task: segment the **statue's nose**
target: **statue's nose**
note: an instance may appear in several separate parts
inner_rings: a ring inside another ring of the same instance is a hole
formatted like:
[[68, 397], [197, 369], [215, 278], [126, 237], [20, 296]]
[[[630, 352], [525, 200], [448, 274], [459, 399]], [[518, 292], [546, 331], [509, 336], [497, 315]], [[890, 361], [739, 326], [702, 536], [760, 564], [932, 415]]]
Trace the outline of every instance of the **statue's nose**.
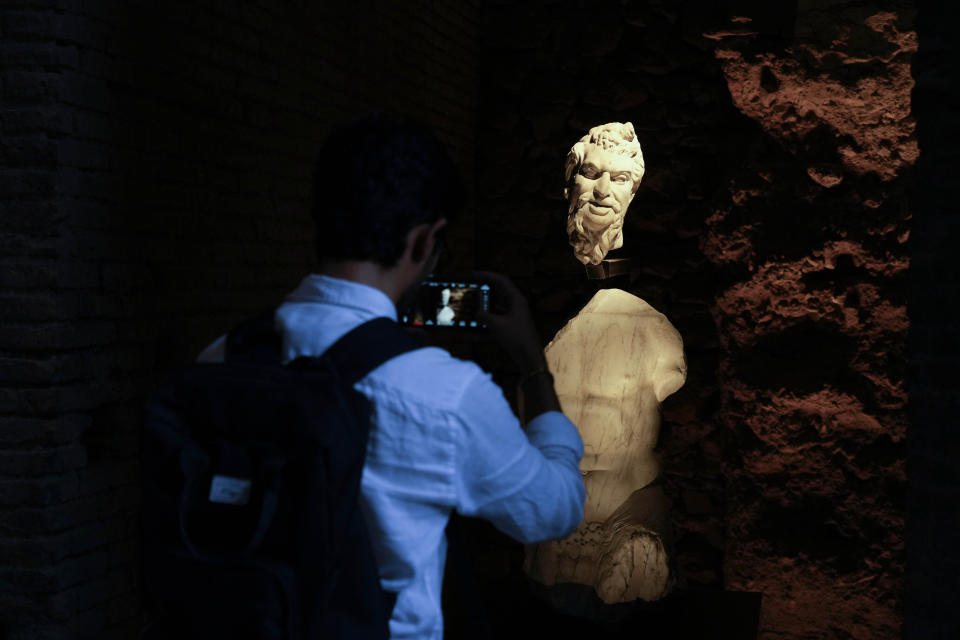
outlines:
[[594, 188], [595, 195], [599, 198], [605, 198], [610, 192], [610, 177], [608, 172], [603, 172], [596, 182]]

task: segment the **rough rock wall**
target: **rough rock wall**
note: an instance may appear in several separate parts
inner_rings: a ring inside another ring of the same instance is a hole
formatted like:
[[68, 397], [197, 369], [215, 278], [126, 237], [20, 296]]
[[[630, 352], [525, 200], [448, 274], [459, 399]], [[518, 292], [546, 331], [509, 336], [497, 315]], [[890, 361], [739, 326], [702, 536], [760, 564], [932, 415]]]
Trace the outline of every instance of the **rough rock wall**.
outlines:
[[911, 216], [905, 193], [907, 173], [919, 155], [910, 110], [910, 61], [917, 47], [910, 6], [893, 3], [808, 3], [799, 4], [791, 36], [765, 41], [763, 17], [736, 16], [727, 30], [711, 34], [734, 104], [787, 152], [778, 158], [760, 155], [731, 174], [726, 194], [720, 194], [701, 247], [715, 265], [741, 272], [717, 296], [713, 309], [724, 351], [720, 371], [724, 391], [720, 420], [731, 437], [725, 456], [724, 474], [729, 482], [724, 571], [728, 587], [765, 593], [761, 627], [767, 637], [780, 637], [789, 632], [806, 637], [887, 638], [899, 635], [904, 548], [906, 397], [903, 354], [908, 326], [905, 291]]
[[763, 592], [762, 637], [898, 637], [902, 590], [905, 403], [903, 345], [908, 327], [905, 304], [910, 212], [904, 190], [918, 152], [910, 117], [910, 55], [916, 47], [909, 4], [832, 2], [770, 3], [745, 12], [740, 3], [648, 2], [555, 3], [546, 0], [522, 6], [494, 1], [487, 6], [478, 162], [478, 259], [515, 277], [529, 293], [546, 340], [594, 293], [566, 243], [559, 174], [566, 151], [590, 126], [609, 121], [633, 121], [644, 150], [648, 171], [626, 218], [623, 249], [610, 255], [634, 259], [628, 289], [668, 316], [684, 338], [690, 374], [684, 389], [666, 401], [659, 449], [674, 510], [678, 559], [688, 587]]

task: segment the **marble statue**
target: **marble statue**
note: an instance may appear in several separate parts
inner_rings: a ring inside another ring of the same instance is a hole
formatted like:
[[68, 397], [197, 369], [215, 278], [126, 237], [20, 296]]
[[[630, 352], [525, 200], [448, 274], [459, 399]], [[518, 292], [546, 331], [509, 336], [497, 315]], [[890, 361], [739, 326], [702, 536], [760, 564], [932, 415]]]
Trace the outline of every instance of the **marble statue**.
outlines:
[[436, 316], [437, 324], [443, 326], [452, 326], [455, 314], [454, 310], [450, 307], [451, 290], [448, 288], [444, 288], [441, 292], [441, 307], [438, 311]]
[[638, 188], [644, 172], [643, 154], [632, 124], [628, 123], [610, 123], [593, 128], [569, 150], [564, 167], [565, 181], [564, 195], [568, 202], [567, 233], [577, 259], [584, 264], [599, 265], [609, 251], [623, 246], [623, 225], [626, 211]]
[[[546, 587], [571, 583], [589, 586], [605, 604], [657, 599], [669, 592], [674, 580], [670, 567], [670, 532], [668, 504], [660, 483], [660, 466], [654, 452], [660, 425], [660, 403], [683, 385], [687, 374], [681, 336], [665, 317], [641, 299], [620, 289], [600, 289], [585, 307], [560, 330], [544, 351], [563, 411], [578, 428], [585, 444], [581, 467], [587, 491], [584, 518], [578, 529], [566, 539], [527, 546], [524, 568], [531, 577]], [[643, 170], [642, 156], [631, 124], [614, 123], [593, 128], [571, 151], [566, 171], [570, 216], [571, 240], [578, 260], [603, 262], [607, 249], [622, 245], [622, 222]]]

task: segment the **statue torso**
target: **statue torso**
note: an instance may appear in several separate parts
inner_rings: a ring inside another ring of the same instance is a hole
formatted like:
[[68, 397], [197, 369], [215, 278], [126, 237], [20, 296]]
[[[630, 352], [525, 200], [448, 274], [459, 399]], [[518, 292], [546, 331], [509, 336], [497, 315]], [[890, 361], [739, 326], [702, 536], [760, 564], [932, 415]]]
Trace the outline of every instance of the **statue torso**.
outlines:
[[635, 491], [651, 483], [660, 472], [654, 452], [659, 428], [659, 402], [683, 384], [686, 369], [680, 335], [666, 318], [641, 299], [620, 290], [600, 290], [575, 318], [560, 330], [546, 349], [546, 356], [555, 380], [555, 387], [564, 412], [578, 428], [584, 441], [584, 455], [581, 465], [587, 490], [586, 522], [603, 521]]

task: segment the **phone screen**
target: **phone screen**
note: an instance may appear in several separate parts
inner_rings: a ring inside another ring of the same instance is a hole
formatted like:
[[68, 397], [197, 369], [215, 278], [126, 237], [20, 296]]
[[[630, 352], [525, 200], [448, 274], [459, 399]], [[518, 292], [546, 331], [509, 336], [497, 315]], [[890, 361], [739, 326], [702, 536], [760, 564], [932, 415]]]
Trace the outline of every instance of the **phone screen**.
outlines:
[[412, 326], [470, 329], [482, 329], [487, 327], [477, 319], [477, 313], [482, 310], [487, 311], [490, 306], [490, 285], [482, 283], [427, 280], [421, 284], [415, 303], [399, 313], [401, 324]]

